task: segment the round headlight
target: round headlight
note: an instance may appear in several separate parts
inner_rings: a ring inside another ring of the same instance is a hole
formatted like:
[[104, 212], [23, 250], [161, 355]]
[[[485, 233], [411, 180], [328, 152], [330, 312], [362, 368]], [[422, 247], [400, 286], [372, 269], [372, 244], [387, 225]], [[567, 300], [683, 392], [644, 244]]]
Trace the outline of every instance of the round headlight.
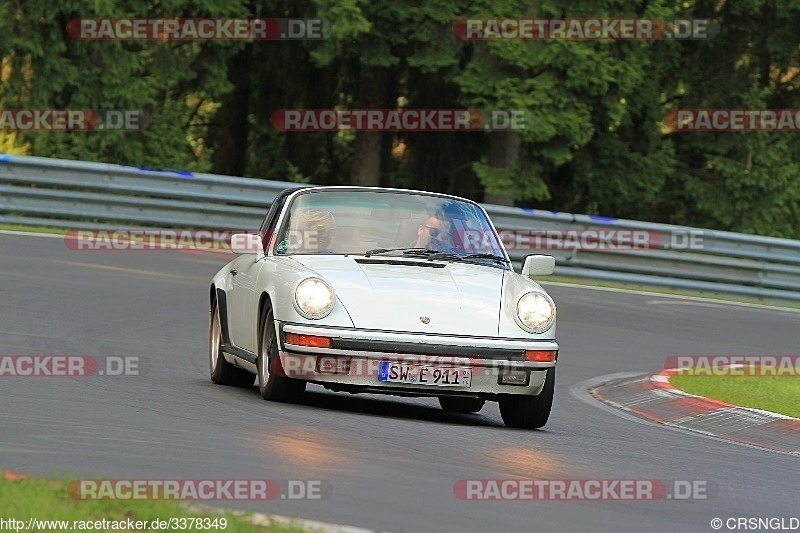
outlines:
[[556, 312], [555, 305], [551, 299], [545, 294], [538, 292], [530, 292], [525, 294], [518, 300], [516, 312], [518, 320], [523, 329], [533, 333], [542, 333], [550, 328], [555, 318]]
[[328, 315], [333, 307], [335, 297], [333, 291], [329, 285], [320, 279], [314, 278], [310, 278], [300, 282], [295, 290], [295, 306], [299, 313], [305, 317], [311, 319], [320, 319]]

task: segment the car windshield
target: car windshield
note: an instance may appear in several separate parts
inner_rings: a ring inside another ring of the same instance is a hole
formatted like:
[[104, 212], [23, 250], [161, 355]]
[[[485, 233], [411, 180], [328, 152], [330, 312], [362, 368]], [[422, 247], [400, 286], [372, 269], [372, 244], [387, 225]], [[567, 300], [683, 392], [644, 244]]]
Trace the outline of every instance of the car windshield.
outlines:
[[294, 200], [282, 225], [274, 250], [276, 254], [290, 254], [425, 255], [443, 259], [492, 259], [505, 260], [505, 254], [484, 212], [476, 204], [458, 199], [411, 193], [386, 191], [329, 191], [319, 190], [300, 194]]

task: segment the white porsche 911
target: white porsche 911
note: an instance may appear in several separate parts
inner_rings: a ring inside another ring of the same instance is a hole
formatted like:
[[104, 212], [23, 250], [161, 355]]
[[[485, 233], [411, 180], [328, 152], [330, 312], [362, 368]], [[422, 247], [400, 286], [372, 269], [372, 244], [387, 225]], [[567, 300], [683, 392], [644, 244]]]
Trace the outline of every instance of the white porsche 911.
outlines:
[[406, 190], [363, 187], [306, 187], [287, 190], [276, 197], [257, 234], [234, 234], [230, 248], [240, 255], [215, 274], [210, 287], [210, 370], [213, 383], [250, 388], [257, 375], [261, 396], [267, 400], [296, 401], [310, 382], [338, 391], [438, 397], [442, 409], [463, 413], [478, 412], [487, 401], [498, 401], [503, 421], [508, 427], [539, 428], [547, 423], [553, 399], [558, 345], [555, 339], [556, 308], [552, 299], [530, 276], [552, 274], [555, 258], [544, 255], [526, 256], [521, 274], [516, 273], [488, 214], [475, 202], [447, 195]]

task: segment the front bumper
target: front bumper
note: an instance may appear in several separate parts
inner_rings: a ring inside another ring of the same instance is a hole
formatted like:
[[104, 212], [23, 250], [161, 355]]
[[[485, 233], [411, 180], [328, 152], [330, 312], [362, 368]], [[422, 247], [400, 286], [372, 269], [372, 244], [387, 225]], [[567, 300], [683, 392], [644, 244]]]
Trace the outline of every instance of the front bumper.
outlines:
[[[319, 383], [335, 390], [348, 390], [352, 392], [375, 392], [414, 396], [441, 396], [445, 395], [490, 397], [504, 394], [535, 395], [541, 393], [547, 369], [555, 366], [555, 362], [534, 362], [525, 360], [525, 350], [559, 350], [555, 340], [504, 339], [424, 334], [311, 326], [294, 324], [279, 324], [279, 352], [283, 369], [288, 377]], [[470, 386], [444, 386], [386, 382], [378, 380], [378, 370], [381, 360], [408, 365], [421, 365], [457, 369], [471, 368], [472, 377]], [[330, 347], [316, 347], [287, 343], [285, 337], [287, 333], [331, 338]], [[511, 376], [517, 377], [517, 384], [502, 383]]]

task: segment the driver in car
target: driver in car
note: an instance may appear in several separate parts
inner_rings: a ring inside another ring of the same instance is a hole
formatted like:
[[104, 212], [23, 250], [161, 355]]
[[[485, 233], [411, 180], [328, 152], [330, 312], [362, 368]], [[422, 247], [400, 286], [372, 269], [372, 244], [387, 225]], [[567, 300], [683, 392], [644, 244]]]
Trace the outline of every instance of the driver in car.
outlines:
[[416, 248], [427, 248], [439, 251], [448, 251], [450, 248], [450, 223], [447, 219], [443, 211], [437, 211], [430, 215], [419, 225], [417, 235], [417, 240], [410, 246]]

